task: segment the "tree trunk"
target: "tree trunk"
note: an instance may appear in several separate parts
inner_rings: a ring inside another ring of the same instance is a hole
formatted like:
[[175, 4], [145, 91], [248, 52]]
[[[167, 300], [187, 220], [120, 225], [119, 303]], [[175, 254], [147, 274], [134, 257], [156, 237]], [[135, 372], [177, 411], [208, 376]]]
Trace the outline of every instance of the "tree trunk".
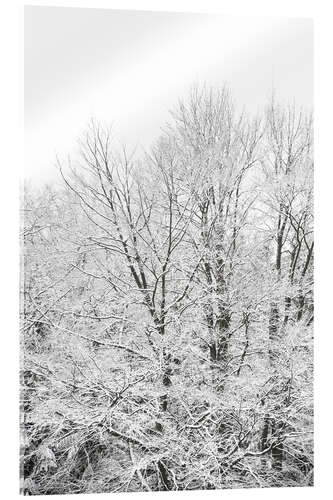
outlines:
[[279, 323], [279, 312], [277, 304], [273, 302], [271, 305], [270, 311], [269, 324], [269, 339], [270, 343], [269, 350], [269, 357], [271, 365], [274, 361], [276, 356], [275, 355], [275, 348], [273, 347], [272, 349], [272, 343], [273, 345], [274, 346], [274, 342], [276, 341], [278, 333]]
[[285, 299], [285, 309], [283, 325], [286, 326], [289, 320], [290, 309], [291, 303], [291, 298], [290, 296], [286, 296]]
[[304, 310], [305, 299], [304, 294], [303, 295], [301, 288], [297, 299], [297, 321], [299, 322], [302, 318]]
[[[284, 444], [280, 443], [278, 444], [272, 448], [272, 464], [274, 469], [278, 470], [282, 470], [283, 462], [283, 445]], [[276, 422], [272, 422], [272, 435], [277, 434], [280, 428], [280, 425], [275, 423]]]

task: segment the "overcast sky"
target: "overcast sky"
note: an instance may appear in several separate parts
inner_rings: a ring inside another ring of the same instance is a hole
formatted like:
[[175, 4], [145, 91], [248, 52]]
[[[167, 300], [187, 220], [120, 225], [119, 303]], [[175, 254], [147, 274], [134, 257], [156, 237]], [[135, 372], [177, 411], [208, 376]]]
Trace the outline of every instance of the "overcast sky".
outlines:
[[91, 117], [113, 125], [113, 132], [119, 143], [148, 147], [158, 136], [178, 98], [185, 96], [193, 83], [217, 86], [228, 85], [237, 104], [253, 112], [263, 107], [274, 89], [279, 99], [298, 103], [308, 108], [313, 105], [313, 23], [308, 19], [227, 17], [212, 15], [43, 7], [25, 7], [25, 176], [39, 183], [56, 179], [57, 174], [54, 166], [56, 154], [61, 158], [75, 155], [78, 140]]

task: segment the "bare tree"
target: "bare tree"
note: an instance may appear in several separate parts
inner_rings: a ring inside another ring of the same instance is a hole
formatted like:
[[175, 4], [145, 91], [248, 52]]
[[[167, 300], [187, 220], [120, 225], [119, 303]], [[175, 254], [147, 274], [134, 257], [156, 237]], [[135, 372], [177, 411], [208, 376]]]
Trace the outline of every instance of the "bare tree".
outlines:
[[231, 336], [231, 317], [233, 313], [233, 296], [235, 271], [242, 265], [242, 232], [246, 226], [249, 212], [254, 200], [254, 194], [249, 186], [250, 172], [258, 161], [258, 146], [261, 136], [260, 120], [249, 121], [244, 115], [237, 116], [228, 91], [225, 87], [220, 91], [194, 88], [187, 102], [180, 102], [177, 110], [173, 113], [174, 123], [167, 131], [165, 140], [168, 148], [174, 150], [177, 161], [176, 171], [184, 190], [190, 188], [188, 182], [192, 183], [193, 195], [197, 202], [197, 209], [186, 216], [190, 218], [189, 233], [194, 254], [200, 255], [199, 279], [202, 292], [202, 308], [208, 331], [209, 354], [213, 371], [226, 372], [228, 361], [228, 353]]
[[[276, 291], [272, 295], [269, 316], [270, 361], [273, 367], [277, 366], [286, 326], [290, 320], [300, 321], [303, 315], [305, 296], [302, 291], [305, 276], [310, 274], [313, 253], [312, 202], [313, 189], [312, 170], [312, 118], [301, 111], [297, 111], [295, 105], [284, 108], [277, 105], [273, 99], [266, 113], [266, 136], [265, 155], [262, 163], [266, 179], [262, 197], [265, 208], [266, 220], [270, 220], [275, 230], [272, 246], [272, 251], [274, 256], [272, 289]], [[282, 469], [283, 451], [283, 444], [273, 447], [274, 464], [278, 469]], [[272, 431], [278, 434], [282, 426], [281, 422], [275, 423], [271, 417]], [[268, 418], [264, 427], [263, 436], [264, 447], [270, 418]], [[311, 292], [312, 278], [307, 285], [307, 293]], [[295, 313], [291, 316], [291, 303], [295, 303]], [[284, 306], [284, 315], [280, 312]], [[280, 304], [282, 298], [284, 305]]]

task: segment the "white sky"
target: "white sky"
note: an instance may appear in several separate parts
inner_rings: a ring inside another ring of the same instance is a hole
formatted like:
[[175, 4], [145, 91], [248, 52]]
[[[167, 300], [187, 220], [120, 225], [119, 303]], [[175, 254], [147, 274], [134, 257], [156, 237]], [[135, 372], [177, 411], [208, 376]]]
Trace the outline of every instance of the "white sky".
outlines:
[[119, 142], [130, 146], [140, 145], [147, 146], [158, 137], [161, 128], [169, 118], [169, 110], [175, 106], [179, 97], [184, 97], [193, 83], [204, 83], [215, 86], [228, 85], [237, 104], [253, 112], [265, 105], [274, 87], [278, 98], [284, 101], [294, 101], [306, 107], [313, 107], [313, 22], [305, 19], [227, 17], [212, 15], [43, 7], [25, 7], [25, 175], [37, 183], [56, 179], [55, 156], [66, 158], [68, 154], [76, 156], [77, 141], [91, 117], [113, 125], [113, 132]]

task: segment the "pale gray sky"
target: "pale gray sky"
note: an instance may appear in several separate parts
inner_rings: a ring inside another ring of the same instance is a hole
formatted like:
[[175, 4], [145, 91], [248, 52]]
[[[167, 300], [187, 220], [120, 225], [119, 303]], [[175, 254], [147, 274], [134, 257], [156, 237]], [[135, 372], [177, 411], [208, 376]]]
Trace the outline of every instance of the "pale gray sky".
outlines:
[[308, 19], [223, 17], [218, 15], [189, 14], [49, 7], [25, 7], [25, 176], [39, 183], [56, 178], [55, 155], [65, 159], [68, 154], [75, 156], [77, 141], [91, 117], [113, 125], [113, 132], [119, 142], [133, 146], [137, 144], [148, 147], [158, 136], [178, 98], [185, 96], [193, 83], [204, 83], [215, 86], [228, 85], [237, 104], [253, 112], [265, 105], [274, 87], [278, 98], [284, 101], [294, 101], [306, 107], [313, 106], [313, 23]]

